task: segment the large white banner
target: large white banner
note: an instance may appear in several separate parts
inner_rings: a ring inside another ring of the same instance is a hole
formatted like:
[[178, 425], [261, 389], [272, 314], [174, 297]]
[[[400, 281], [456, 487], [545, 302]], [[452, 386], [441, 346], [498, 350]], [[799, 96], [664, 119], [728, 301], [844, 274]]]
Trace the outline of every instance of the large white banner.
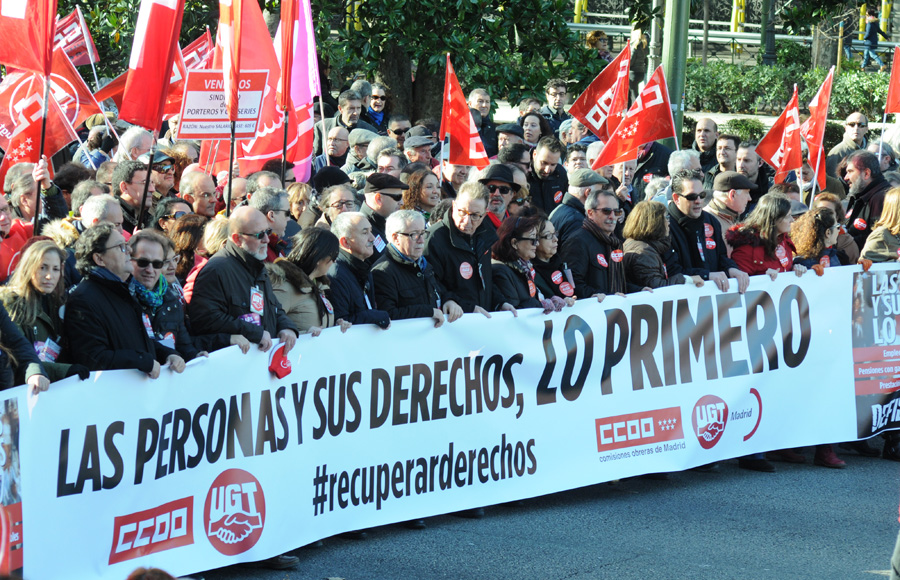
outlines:
[[[866, 299], [872, 307], [872, 281], [881, 306], [897, 295], [896, 270], [858, 277], [859, 267], [829, 269], [824, 276], [754, 278], [746, 294], [683, 286], [604, 300], [584, 300], [560, 313], [495, 313], [491, 319], [474, 314], [435, 330], [429, 320], [397, 321], [386, 331], [367, 325], [300, 339], [291, 354], [292, 372], [281, 380], [268, 371], [269, 355], [255, 350], [245, 356], [233, 347], [191, 364], [181, 376], [167, 370], [155, 381], [136, 371], [97, 372], [87, 381], [56, 383], [31, 407], [20, 390], [10, 392], [18, 412], [24, 540], [17, 544], [28, 577], [42, 579], [88, 577], [121, 579], [137, 566], [158, 566], [176, 574], [263, 559], [337, 533], [540, 495], [644, 473], [672, 471], [757, 452], [853, 439], [893, 425], [883, 418], [897, 388], [891, 364], [866, 373], [888, 372], [878, 395], [855, 387], [862, 347], [877, 346], [873, 337], [853, 339], [851, 329], [868, 322], [851, 318]], [[900, 347], [879, 354], [900, 360]], [[871, 323], [891, 327], [877, 315]]]

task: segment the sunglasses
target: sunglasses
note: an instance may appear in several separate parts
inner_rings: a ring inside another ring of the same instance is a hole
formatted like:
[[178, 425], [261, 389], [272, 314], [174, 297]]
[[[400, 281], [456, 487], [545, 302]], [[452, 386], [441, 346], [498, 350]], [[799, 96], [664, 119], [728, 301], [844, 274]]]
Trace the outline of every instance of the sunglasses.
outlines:
[[526, 203], [530, 202], [530, 198], [526, 197], [520, 197], [514, 199], [509, 203], [519, 205], [523, 205]]
[[396, 201], [398, 201], [402, 200], [402, 194], [395, 194], [384, 192], [385, 191], [381, 191], [377, 193], [379, 193], [384, 196], [390, 197]]
[[271, 235], [273, 230], [270, 228], [256, 233], [240, 233], [246, 236], [255, 238], [261, 241], [263, 238]]
[[382, 101], [386, 100], [386, 96], [380, 96], [372, 95], [371, 98], [373, 100], [377, 100]]
[[498, 191], [502, 195], [508, 194], [511, 190], [511, 188], [507, 186], [487, 185], [488, 190], [492, 194]]
[[145, 268], [152, 265], [155, 270], [161, 270], [166, 262], [163, 260], [152, 260], [144, 258], [132, 258], [132, 261], [140, 268]]
[[182, 211], [178, 211], [173, 214], [167, 215], [166, 218], [171, 219], [178, 219], [182, 217], [188, 213], [189, 212]]
[[613, 214], [617, 215], [621, 215], [624, 213], [624, 209], [618, 208], [599, 208], [599, 211], [608, 216]]
[[407, 127], [407, 128], [394, 129], [390, 129], [390, 132], [396, 135], [402, 135], [406, 133], [410, 128], [411, 127]]
[[166, 164], [164, 165], [155, 165], [152, 167], [153, 171], [160, 172], [167, 172], [174, 169], [174, 165], [170, 164]]
[[707, 192], [704, 191], [698, 194], [694, 193], [686, 195], [680, 195], [685, 199], [691, 202], [693, 202], [699, 199], [705, 199], [707, 196]]

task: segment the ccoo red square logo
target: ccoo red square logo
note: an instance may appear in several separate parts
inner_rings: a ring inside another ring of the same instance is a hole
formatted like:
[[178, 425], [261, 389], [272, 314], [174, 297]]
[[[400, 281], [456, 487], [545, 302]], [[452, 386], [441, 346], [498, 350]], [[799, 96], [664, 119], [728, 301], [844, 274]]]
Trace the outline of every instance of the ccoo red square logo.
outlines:
[[605, 418], [595, 419], [598, 452], [607, 451], [667, 441], [684, 439], [683, 429], [681, 423], [681, 408], [673, 407]]
[[114, 522], [112, 546], [109, 559], [109, 565], [154, 553], [193, 544], [193, 497], [187, 497], [170, 502], [154, 508], [115, 518]]

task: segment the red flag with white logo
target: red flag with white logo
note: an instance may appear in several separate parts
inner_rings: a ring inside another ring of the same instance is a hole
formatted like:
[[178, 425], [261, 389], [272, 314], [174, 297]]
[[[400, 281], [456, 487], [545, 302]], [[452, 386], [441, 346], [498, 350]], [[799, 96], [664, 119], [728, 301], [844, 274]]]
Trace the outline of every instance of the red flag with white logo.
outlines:
[[190, 44], [182, 50], [182, 54], [184, 65], [187, 70], [203, 70], [208, 69], [211, 63], [214, 49], [214, 44], [208, 28], [205, 33], [196, 39]]
[[677, 140], [667, 87], [662, 66], [655, 71], [613, 134], [592, 166], [595, 170], [602, 167], [638, 158], [638, 147], [650, 142], [671, 137]]
[[569, 109], [569, 114], [577, 119], [602, 141], [607, 141], [620, 122], [627, 106], [629, 69], [630, 63], [630, 44], [626, 44], [624, 49], [597, 76]]
[[56, 28], [55, 47], [62, 48], [75, 66], [87, 65], [99, 62], [95, 45], [80, 10], [77, 6], [74, 11], [64, 18], [58, 20]]
[[448, 54], [447, 57], [443, 109], [439, 136], [442, 140], [449, 135], [449, 164], [474, 166], [480, 169], [489, 165], [489, 161], [469, 108], [460, 86]]
[[161, 121], [173, 69], [184, 9], [184, 0], [142, 0], [136, 26], [129, 67], [119, 118], [153, 131], [158, 129]]
[[23, 69], [45, 75], [50, 73], [52, 58], [53, 42], [56, 26], [57, 0], [0, 0], [0, 36], [3, 40], [0, 44], [0, 63], [19, 69]]
[[810, 117], [801, 125], [801, 134], [807, 145], [810, 165], [813, 170], [817, 172], [817, 183], [819, 190], [824, 190], [826, 186], [826, 156], [827, 152], [825, 148], [824, 137], [833, 82], [834, 67], [832, 67], [816, 95], [809, 104]]
[[163, 119], [168, 119], [180, 113], [182, 103], [187, 72], [180, 48], [176, 52], [171, 75], [169, 81], [169, 86], [163, 113]]
[[[281, 159], [285, 131], [284, 114], [276, 107], [276, 95], [280, 72], [275, 50], [264, 19], [257, 3], [252, 1], [243, 3], [243, 40], [240, 58], [244, 70], [268, 70], [267, 87], [264, 93], [256, 136], [254, 139], [241, 140], [237, 141], [235, 154], [243, 176], [258, 170], [270, 159]], [[301, 153], [299, 148], [297, 115], [292, 108], [288, 113], [288, 160], [296, 161]], [[212, 166], [216, 173], [228, 170], [228, 141], [222, 141]], [[217, 33], [217, 42], [211, 69], [216, 70], [223, 67], [224, 52]], [[208, 140], [203, 142], [200, 159], [204, 165], [216, 148], [216, 141]]]
[[[13, 106], [15, 117], [10, 120], [6, 115], [6, 110], [0, 111], [0, 144], [6, 153], [0, 165], [0, 184], [4, 180], [6, 172], [12, 165], [22, 162], [36, 163], [40, 158], [39, 143], [40, 145], [43, 105], [43, 78], [38, 75], [19, 72], [14, 75], [24, 74], [28, 79], [24, 84], [14, 83], [7, 84], [5, 78], [0, 90], [0, 99], [9, 99], [7, 93], [16, 88], [18, 97]], [[44, 153], [49, 156], [54, 154], [77, 138], [63, 110], [56, 101], [52, 93], [47, 109], [47, 120]]]
[[795, 84], [793, 96], [782, 113], [765, 136], [760, 140], [756, 148], [757, 155], [776, 169], [775, 182], [781, 184], [792, 170], [799, 170], [802, 164], [798, 99], [798, 90]]

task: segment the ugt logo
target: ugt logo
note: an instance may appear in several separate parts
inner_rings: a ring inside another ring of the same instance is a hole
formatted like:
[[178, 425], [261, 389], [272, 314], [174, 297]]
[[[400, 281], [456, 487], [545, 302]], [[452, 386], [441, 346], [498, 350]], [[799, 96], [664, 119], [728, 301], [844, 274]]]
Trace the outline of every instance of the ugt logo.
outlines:
[[692, 426], [702, 448], [710, 449], [718, 443], [724, 431], [727, 422], [728, 414], [727, 404], [717, 396], [711, 395], [705, 395], [695, 404], [692, 415]]
[[204, 507], [204, 526], [210, 542], [221, 554], [234, 555], [242, 553], [252, 548], [261, 536], [265, 521], [265, 499], [261, 485], [255, 477], [246, 471], [238, 469], [229, 469], [220, 474], [214, 481], [208, 493]]

